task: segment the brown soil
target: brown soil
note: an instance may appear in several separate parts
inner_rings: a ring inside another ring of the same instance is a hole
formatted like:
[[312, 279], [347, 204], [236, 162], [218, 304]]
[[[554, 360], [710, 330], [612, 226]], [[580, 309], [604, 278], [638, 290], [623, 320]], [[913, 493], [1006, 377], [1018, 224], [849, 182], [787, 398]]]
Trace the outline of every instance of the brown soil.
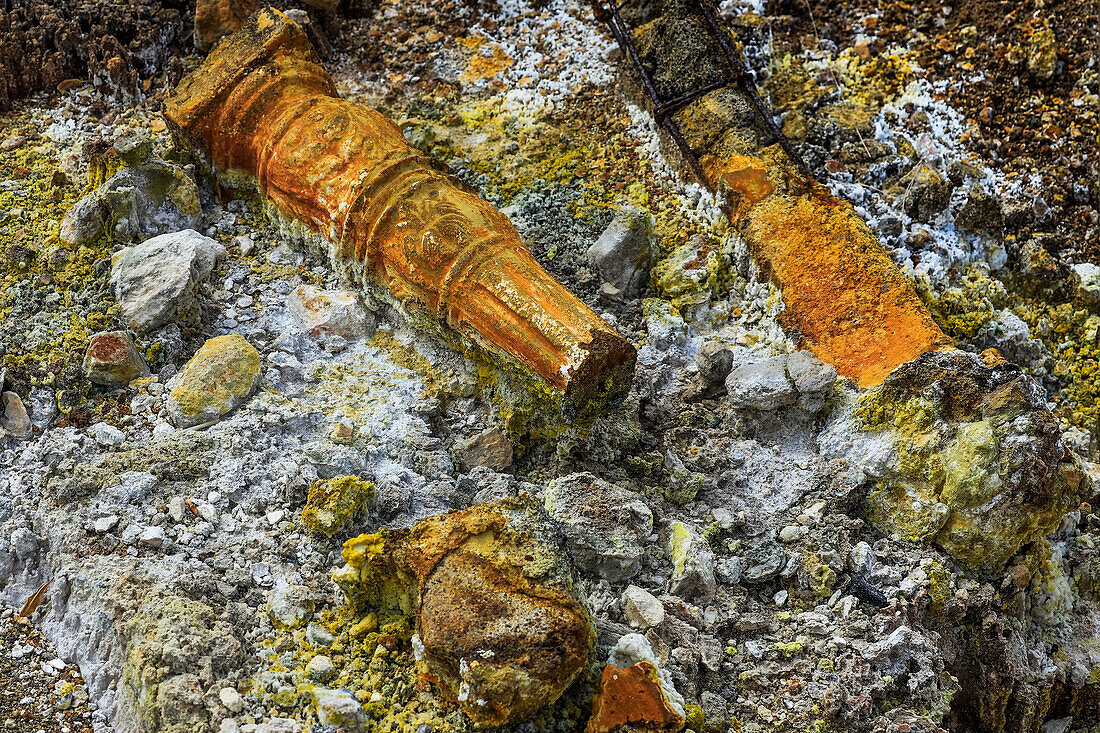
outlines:
[[[1100, 91], [1095, 67], [1100, 46], [1100, 3], [1075, 0], [970, 0], [946, 3], [941, 0], [770, 0], [768, 8], [777, 42], [795, 50], [815, 45], [820, 38], [836, 43], [839, 51], [852, 44], [859, 33], [878, 39], [868, 47], [873, 55], [890, 46], [911, 47], [934, 80], [952, 81], [949, 102], [977, 124], [981, 134], [970, 137], [969, 149], [1011, 174], [1041, 174], [1050, 215], [1009, 225], [1009, 253], [1038, 233], [1047, 247], [1071, 260], [1100, 262], [1100, 144], [1100, 122], [1095, 104], [1082, 103], [1084, 95]], [[1057, 57], [1050, 78], [1034, 73], [1028, 62], [1029, 51], [1047, 29], [1053, 32]]]

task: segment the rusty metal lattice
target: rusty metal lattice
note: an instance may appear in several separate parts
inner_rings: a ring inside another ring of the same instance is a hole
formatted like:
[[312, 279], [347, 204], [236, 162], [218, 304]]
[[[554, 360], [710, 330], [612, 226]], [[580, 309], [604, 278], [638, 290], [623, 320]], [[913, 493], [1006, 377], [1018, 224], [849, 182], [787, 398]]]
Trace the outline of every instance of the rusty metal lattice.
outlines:
[[671, 100], [662, 100], [658, 95], [652, 79], [645, 67], [630, 35], [630, 29], [623, 20], [616, 0], [606, 0], [606, 5], [596, 0], [597, 15], [608, 24], [620, 48], [627, 54], [640, 78], [644, 90], [653, 105], [655, 118], [668, 132], [703, 185], [712, 190], [713, 186], [673, 117], [675, 112], [695, 100], [712, 91], [734, 84], [750, 101], [756, 114], [766, 126], [774, 142], [778, 143], [806, 183], [812, 185], [815, 180], [807, 165], [781, 130], [760, 95], [751, 72], [725, 36], [707, 0], [693, 0], [708, 30], [718, 43], [732, 72], [725, 80], [713, 83]]

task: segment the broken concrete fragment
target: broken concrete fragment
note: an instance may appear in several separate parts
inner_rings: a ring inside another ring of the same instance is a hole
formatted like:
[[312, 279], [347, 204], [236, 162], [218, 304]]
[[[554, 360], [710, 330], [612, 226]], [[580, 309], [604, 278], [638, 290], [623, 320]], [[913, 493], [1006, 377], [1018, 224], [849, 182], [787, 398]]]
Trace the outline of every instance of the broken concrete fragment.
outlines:
[[909, 541], [932, 542], [963, 564], [992, 570], [1001, 568], [1021, 546], [1057, 528], [1063, 516], [1091, 494], [1092, 484], [1081, 462], [1064, 443], [1056, 416], [1048, 409], [1044, 389], [1015, 366], [1002, 361], [985, 366], [979, 356], [959, 351], [928, 354], [897, 369], [881, 386], [863, 393], [844, 392], [818, 440], [823, 454], [856, 464], [857, 476], [870, 486], [864, 509], [869, 520], [879, 528]]
[[302, 285], [294, 289], [288, 297], [287, 306], [288, 313], [299, 322], [315, 337], [337, 335], [349, 341], [355, 341], [368, 335], [374, 325], [374, 317], [363, 307], [356, 292], [341, 290], [323, 290], [310, 285]]
[[150, 374], [148, 367], [126, 331], [112, 331], [95, 333], [89, 341], [83, 362], [83, 370], [85, 375], [92, 383], [108, 387], [118, 387], [128, 384], [132, 379]]
[[285, 14], [267, 7], [251, 17], [241, 30], [219, 44], [199, 69], [186, 77], [165, 104], [164, 113], [180, 142], [203, 146], [218, 167], [250, 172], [281, 211], [326, 236], [333, 260], [366, 286], [381, 289], [416, 322], [445, 325], [494, 356], [547, 383], [561, 401], [562, 414], [569, 420], [629, 390], [636, 349], [537, 263], [507, 218], [410, 146], [395, 125], [375, 110], [342, 100], [301, 28]]
[[208, 339], [169, 384], [171, 388], [167, 401], [169, 415], [176, 427], [187, 427], [219, 419], [248, 400], [260, 383], [260, 355], [243, 336], [231, 334]]
[[554, 525], [534, 502], [513, 499], [425, 518], [409, 530], [390, 530], [349, 540], [342, 550], [346, 565], [333, 576], [355, 608], [387, 605], [416, 616], [413, 648], [422, 671], [434, 679], [479, 727], [521, 722], [543, 706], [557, 699], [584, 667], [595, 640], [586, 612], [572, 591], [572, 574]]
[[613, 583], [628, 580], [639, 572], [645, 551], [643, 544], [653, 529], [652, 511], [638, 495], [587, 473], [576, 473], [550, 481], [546, 489], [545, 505], [551, 516], [560, 524], [565, 535], [570, 556], [578, 567], [597, 574]]
[[125, 248], [113, 256], [111, 286], [118, 300], [122, 317], [128, 327], [140, 335], [165, 325], [186, 313], [194, 305], [197, 286], [212, 272], [217, 262], [226, 252], [221, 244], [190, 229], [153, 237], [135, 246]]

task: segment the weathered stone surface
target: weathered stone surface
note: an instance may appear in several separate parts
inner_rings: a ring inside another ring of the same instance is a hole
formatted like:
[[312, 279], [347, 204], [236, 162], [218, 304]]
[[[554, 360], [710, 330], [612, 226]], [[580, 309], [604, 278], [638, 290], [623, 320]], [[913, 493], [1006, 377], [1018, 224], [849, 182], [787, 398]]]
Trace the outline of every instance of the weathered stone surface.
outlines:
[[337, 335], [349, 341], [355, 341], [367, 335], [374, 325], [374, 318], [366, 311], [355, 292], [343, 290], [323, 290], [310, 285], [303, 285], [294, 289], [288, 297], [288, 313], [305, 327], [313, 336]]
[[570, 555], [579, 568], [598, 573], [611, 582], [622, 582], [637, 574], [644, 551], [643, 543], [652, 531], [653, 519], [651, 510], [637, 495], [587, 473], [576, 473], [551, 481], [546, 490], [545, 504], [550, 515], [559, 522], [566, 537]]
[[699, 377], [705, 387], [714, 387], [724, 384], [733, 366], [733, 353], [730, 347], [726, 344], [714, 341], [708, 341], [701, 346], [696, 356], [696, 363]]
[[478, 467], [484, 467], [498, 472], [512, 465], [513, 456], [513, 445], [499, 428], [489, 428], [474, 436], [456, 441], [453, 451], [456, 460], [468, 470]]
[[345, 543], [343, 556], [348, 563], [334, 577], [354, 606], [389, 603], [417, 616], [413, 647], [420, 665], [479, 727], [523, 721], [544, 705], [557, 699], [583, 668], [595, 639], [586, 613], [572, 590], [571, 570], [564, 556], [559, 534], [539, 506], [525, 500], [510, 500], [429, 517], [408, 530], [365, 535]]
[[186, 229], [198, 228], [202, 221], [198, 189], [192, 178], [182, 167], [161, 161], [150, 161], [138, 166], [124, 166], [95, 191], [82, 199], [67, 213], [61, 224], [60, 235], [64, 242], [75, 245], [84, 244], [98, 237], [105, 227], [108, 234], [117, 241], [128, 242]]
[[587, 733], [610, 733], [614, 731], [673, 731], [681, 729], [686, 721], [685, 701], [676, 689], [668, 672], [659, 668], [659, 662], [649, 642], [641, 634], [627, 634], [621, 637], [609, 654], [608, 663], [603, 672], [599, 692], [593, 699]]
[[85, 375], [92, 383], [110, 387], [123, 386], [135, 378], [149, 375], [149, 370], [143, 358], [136, 348], [131, 337], [124, 330], [95, 333], [90, 340], [84, 357], [83, 368]]
[[627, 298], [636, 297], [646, 286], [649, 275], [649, 268], [654, 250], [651, 218], [649, 214], [632, 207], [623, 207], [615, 215], [611, 222], [592, 246], [587, 251], [587, 257], [596, 266], [605, 282], [609, 283]]
[[931, 541], [964, 564], [991, 569], [1002, 567], [1021, 545], [1053, 530], [1093, 489], [1081, 462], [1064, 444], [1057, 418], [1048, 410], [1044, 390], [1017, 367], [1003, 362], [986, 367], [978, 355], [961, 352], [930, 353], [896, 370], [880, 387], [859, 395], [849, 393], [818, 439], [824, 453], [859, 465], [862, 476], [872, 487], [866, 502], [866, 515], [877, 527], [911, 541]]
[[673, 594], [688, 597], [698, 596], [707, 600], [714, 596], [716, 585], [714, 570], [714, 555], [705, 539], [694, 532], [682, 522], [672, 522], [670, 530], [668, 544], [669, 555], [673, 565], [673, 572], [670, 581], [670, 590]]
[[122, 316], [128, 327], [138, 333], [145, 333], [165, 325], [186, 312], [194, 303], [196, 286], [212, 272], [217, 262], [225, 253], [224, 247], [215, 241], [190, 229], [153, 237], [136, 246], [125, 248], [114, 256], [111, 284], [119, 303]]
[[169, 384], [171, 388], [167, 402], [170, 417], [177, 427], [186, 427], [219, 419], [248, 400], [260, 383], [260, 355], [241, 335], [231, 334], [209, 339]]
[[904, 188], [903, 207], [909, 215], [922, 222], [929, 222], [946, 208], [950, 200], [951, 184], [936, 168], [926, 164], [919, 164], [900, 180]]
[[354, 476], [340, 476], [332, 479], [316, 482], [310, 487], [306, 504], [302, 511], [302, 523], [312, 531], [332, 536], [341, 530], [359, 514], [365, 503], [373, 494], [373, 484]]
[[317, 711], [318, 718], [322, 725], [337, 727], [349, 733], [356, 733], [367, 730], [370, 719], [363, 707], [352, 692], [341, 689], [337, 690], [320, 687], [316, 687], [312, 692]]
[[268, 600], [268, 615], [275, 627], [282, 629], [297, 629], [306, 625], [313, 613], [315, 604], [310, 590], [304, 586], [290, 585], [280, 585], [272, 591]]

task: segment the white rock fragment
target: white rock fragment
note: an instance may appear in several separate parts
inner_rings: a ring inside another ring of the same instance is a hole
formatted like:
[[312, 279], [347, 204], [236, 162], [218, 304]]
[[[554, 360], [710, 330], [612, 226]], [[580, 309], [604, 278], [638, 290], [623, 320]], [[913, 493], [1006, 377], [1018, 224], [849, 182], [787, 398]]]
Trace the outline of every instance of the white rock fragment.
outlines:
[[119, 429], [107, 423], [99, 422], [89, 428], [89, 432], [95, 441], [100, 445], [106, 447], [115, 447], [121, 445], [125, 440], [125, 434]]
[[288, 297], [287, 312], [315, 337], [337, 336], [349, 341], [354, 341], [364, 337], [374, 328], [375, 318], [361, 304], [358, 294], [353, 291], [341, 290], [322, 290], [310, 285], [301, 285], [293, 290]]
[[624, 592], [621, 599], [624, 615], [627, 621], [633, 628], [646, 629], [658, 626], [663, 622], [665, 614], [664, 606], [657, 598], [644, 589], [630, 584]]
[[161, 547], [166, 537], [163, 527], [157, 526], [148, 526], [142, 533], [139, 538], [140, 542], [145, 545], [156, 548]]

